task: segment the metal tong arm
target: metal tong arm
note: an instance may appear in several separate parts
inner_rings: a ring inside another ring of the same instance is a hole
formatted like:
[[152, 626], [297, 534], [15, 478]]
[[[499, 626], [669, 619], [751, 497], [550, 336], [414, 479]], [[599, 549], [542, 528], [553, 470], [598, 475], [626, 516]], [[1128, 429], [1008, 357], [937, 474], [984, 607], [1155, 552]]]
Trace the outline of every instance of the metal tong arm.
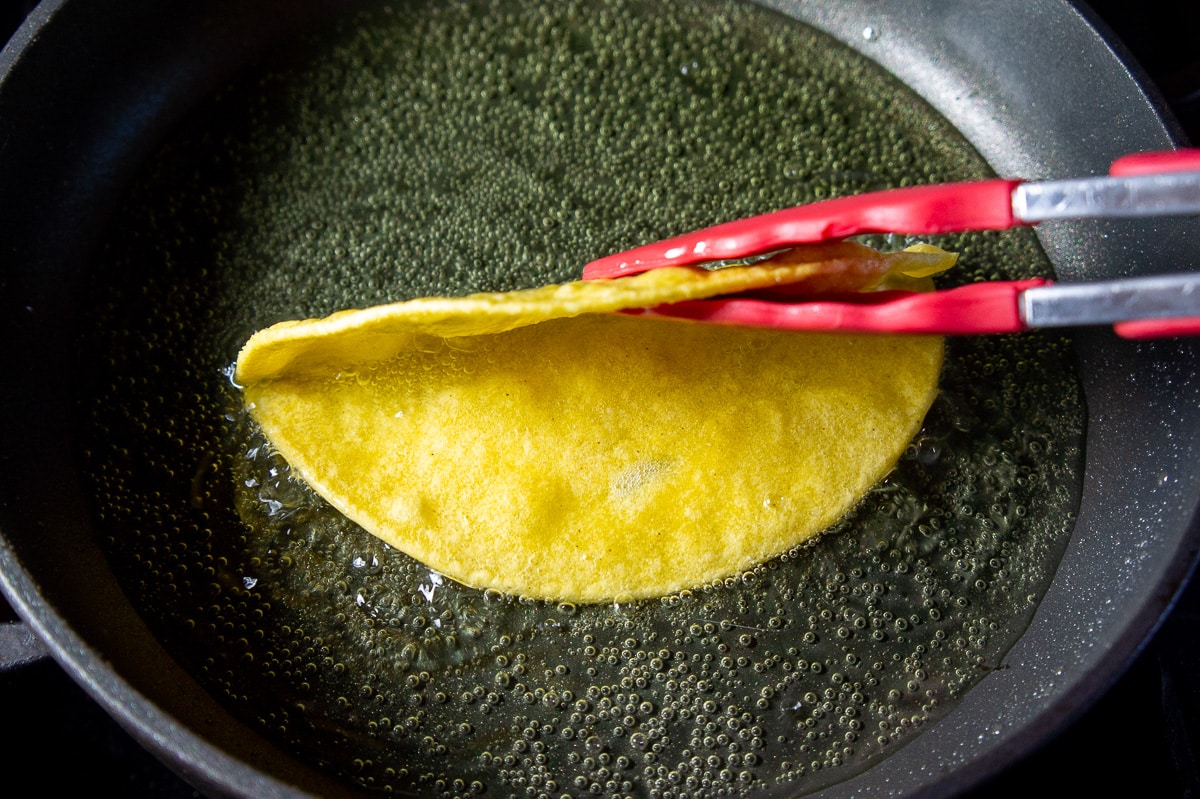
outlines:
[[1061, 327], [1112, 323], [1117, 333], [1126, 338], [1151, 338], [1200, 334], [1200, 274], [1186, 273], [1074, 283], [1059, 283], [1030, 288], [1019, 295], [1019, 308], [1022, 320], [1030, 327]]

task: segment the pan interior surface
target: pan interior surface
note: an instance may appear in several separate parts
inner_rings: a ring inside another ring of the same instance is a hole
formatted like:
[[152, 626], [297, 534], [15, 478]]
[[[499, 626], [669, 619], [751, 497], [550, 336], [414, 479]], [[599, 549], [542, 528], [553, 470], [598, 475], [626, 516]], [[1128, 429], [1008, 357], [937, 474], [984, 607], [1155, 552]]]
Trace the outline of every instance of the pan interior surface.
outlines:
[[[727, 581], [649, 601], [579, 606], [530, 602], [459, 586], [365, 534], [297, 482], [243, 412], [227, 371], [244, 339], [268, 323], [423, 295], [506, 290], [568, 280], [591, 258], [671, 233], [807, 201], [895, 185], [988, 177], [987, 164], [947, 121], [866, 59], [782, 15], [747, 3], [520, 2], [394, 4], [349, 17], [243, 76], [194, 111], [149, 162], [113, 223], [91, 294], [96, 310], [81, 332], [78, 396], [82, 441], [102, 546], [128, 595], [171, 653], [232, 712], [297, 754], [364, 788], [428, 795], [591, 793], [664, 797], [807, 793], [851, 778], [908, 743], [994, 668], [1028, 625], [1070, 536], [1082, 476], [1084, 401], [1069, 338], [1049, 333], [950, 341], [940, 397], [898, 468], [820, 541]], [[1050, 275], [1050, 264], [1029, 231], [947, 237], [935, 243], [962, 254], [953, 282]]]

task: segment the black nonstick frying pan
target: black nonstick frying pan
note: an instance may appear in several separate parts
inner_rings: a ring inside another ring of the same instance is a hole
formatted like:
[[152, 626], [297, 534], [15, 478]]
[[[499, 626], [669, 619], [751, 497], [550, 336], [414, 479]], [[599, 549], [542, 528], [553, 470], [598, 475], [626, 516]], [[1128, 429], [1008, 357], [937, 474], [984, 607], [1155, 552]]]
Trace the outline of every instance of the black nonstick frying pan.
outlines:
[[[74, 343], [63, 325], [85, 300], [78, 288], [114, 205], [134, 171], [173, 120], [264, 48], [329, 10], [320, 4], [214, 4], [167, 12], [152, 3], [43, 3], [3, 55], [0, 89], [0, 197], [6, 348], [10, 354], [3, 397], [5, 422], [0, 556], [5, 594], [68, 671], [146, 745], [208, 793], [239, 795], [338, 794], [351, 790], [280, 750], [224, 711], [170, 658], [132, 609], [95, 543], [75, 469], [64, 374], [53, 366], [69, 360]], [[871, 770], [824, 793], [829, 796], [952, 795], [1037, 745], [1097, 696], [1140, 648], [1182, 584], [1195, 556], [1200, 404], [1191, 342], [1123, 343], [1098, 330], [1077, 337], [1089, 413], [1085, 491], [1074, 536], [1033, 623], [999, 668], [972, 690], [950, 715]], [[1031, 2], [1019, 17], [984, 4], [930, 3], [896, 9], [867, 4], [772, 4], [813, 24], [885, 66], [930, 102], [975, 145], [997, 173], [1035, 178], [1096, 173], [1123, 153], [1171, 147], [1179, 137], [1092, 27], [1067, 4]], [[1061, 278], [1092, 278], [1196, 267], [1194, 220], [1116, 224], [1080, 223], [1043, 229], [1040, 239]]]

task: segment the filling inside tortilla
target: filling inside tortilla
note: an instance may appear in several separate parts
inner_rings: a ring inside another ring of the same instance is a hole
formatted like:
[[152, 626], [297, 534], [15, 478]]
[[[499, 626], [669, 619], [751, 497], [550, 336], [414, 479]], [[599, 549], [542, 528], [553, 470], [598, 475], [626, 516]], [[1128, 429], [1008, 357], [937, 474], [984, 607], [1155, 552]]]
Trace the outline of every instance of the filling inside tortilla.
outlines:
[[941, 337], [823, 334], [720, 326], [624, 315], [615, 312], [789, 284], [816, 293], [928, 284], [928, 275], [953, 265], [955, 256], [928, 246], [886, 255], [850, 242], [793, 250], [762, 264], [715, 269], [667, 268], [615, 280], [583, 281], [508, 293], [420, 299], [273, 326], [254, 335], [239, 355], [235, 376], [253, 417], [290, 466], [319, 494], [366, 530], [444, 575], [471, 586], [554, 601], [597, 602], [660, 596], [734, 575], [796, 547], [830, 526], [890, 470], [918, 429], [936, 393], [944, 349]]

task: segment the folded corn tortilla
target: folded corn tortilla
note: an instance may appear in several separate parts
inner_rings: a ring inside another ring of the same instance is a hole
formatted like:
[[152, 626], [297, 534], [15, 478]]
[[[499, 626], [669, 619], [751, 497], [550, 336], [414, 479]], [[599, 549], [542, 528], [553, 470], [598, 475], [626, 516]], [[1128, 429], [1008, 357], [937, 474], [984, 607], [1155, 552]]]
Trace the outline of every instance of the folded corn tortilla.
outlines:
[[466, 585], [554, 601], [599, 602], [658, 596], [720, 580], [795, 548], [835, 522], [890, 470], [921, 424], [937, 390], [944, 346], [941, 337], [829, 334], [728, 327], [624, 315], [617, 311], [791, 284], [816, 292], [862, 290], [921, 279], [954, 263], [954, 256], [932, 247], [887, 254], [846, 243], [796, 250], [763, 264], [720, 269], [666, 268], [631, 277], [453, 298], [425, 298], [273, 326], [254, 335], [239, 354], [235, 375], [251, 414], [289, 465], [325, 499], [366, 530], [437, 571]]

